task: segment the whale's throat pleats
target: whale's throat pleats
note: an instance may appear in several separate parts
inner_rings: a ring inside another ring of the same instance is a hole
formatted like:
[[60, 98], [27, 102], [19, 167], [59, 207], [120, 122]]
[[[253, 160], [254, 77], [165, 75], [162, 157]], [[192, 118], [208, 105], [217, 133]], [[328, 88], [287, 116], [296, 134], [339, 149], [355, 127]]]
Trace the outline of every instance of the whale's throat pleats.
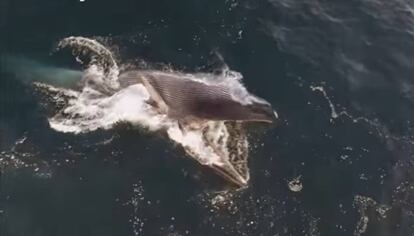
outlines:
[[153, 89], [157, 92], [159, 96], [169, 108], [169, 115], [176, 117], [194, 116], [200, 118], [215, 120], [243, 120], [244, 117], [248, 117], [249, 114], [240, 114], [240, 109], [241, 105], [232, 99], [229, 89], [225, 86], [220, 84], [208, 84], [198, 81], [194, 81], [187, 79], [178, 78], [164, 74], [165, 75], [157, 75], [144, 76]]

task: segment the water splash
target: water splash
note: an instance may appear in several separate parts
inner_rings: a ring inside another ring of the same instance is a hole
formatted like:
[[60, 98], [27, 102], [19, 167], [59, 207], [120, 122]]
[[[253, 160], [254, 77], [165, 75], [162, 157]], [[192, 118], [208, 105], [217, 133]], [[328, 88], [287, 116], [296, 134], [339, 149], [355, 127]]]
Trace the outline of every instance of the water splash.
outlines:
[[354, 206], [357, 207], [359, 214], [360, 212], [360, 217], [359, 221], [358, 221], [355, 229], [354, 234], [355, 235], [359, 236], [365, 233], [367, 230], [370, 219], [370, 214], [369, 216], [368, 211], [373, 209], [378, 219], [384, 219], [387, 217], [387, 213], [391, 210], [391, 207], [387, 205], [377, 203], [376, 201], [369, 197], [358, 195], [357, 194], [354, 198]]
[[320, 92], [328, 103], [330, 110], [330, 122], [333, 123], [337, 119], [343, 116], [349, 119], [355, 123], [363, 123], [367, 124], [370, 128], [374, 129], [379, 136], [380, 137], [386, 140], [390, 140], [389, 139], [405, 143], [410, 145], [414, 145], [414, 142], [411, 137], [407, 136], [400, 136], [392, 134], [386, 126], [382, 124], [377, 120], [373, 120], [362, 116], [355, 116], [346, 110], [338, 111], [335, 106], [331, 99], [328, 95], [323, 86], [310, 86], [310, 89], [315, 92]]
[[[210, 121], [205, 121], [194, 124], [181, 124], [164, 114], [160, 114], [148, 101], [150, 95], [144, 86], [137, 84], [124, 88], [120, 88], [118, 77], [120, 70], [116, 60], [110, 50], [95, 40], [81, 37], [69, 37], [59, 42], [57, 50], [64, 48], [72, 48], [72, 54], [86, 67], [81, 80], [82, 88], [79, 90], [74, 90], [54, 87], [50, 85], [41, 83], [35, 83], [36, 89], [41, 90], [43, 95], [48, 93], [51, 101], [60, 101], [55, 113], [49, 119], [50, 126], [57, 131], [75, 133], [90, 132], [99, 129], [109, 129], [120, 122], [127, 122], [151, 131], [158, 131], [165, 132], [171, 140], [183, 147], [187, 154], [203, 165], [210, 166], [225, 177], [239, 185], [246, 185], [249, 179], [249, 170], [247, 166], [248, 143], [243, 124], [238, 122]], [[233, 97], [242, 103], [250, 103], [261, 99], [249, 94], [241, 82], [242, 74], [227, 69], [218, 75], [205, 73], [189, 74], [173, 71], [154, 71], [150, 73], [168, 73], [173, 76], [181, 77], [206, 83], [224, 83], [231, 88]]]

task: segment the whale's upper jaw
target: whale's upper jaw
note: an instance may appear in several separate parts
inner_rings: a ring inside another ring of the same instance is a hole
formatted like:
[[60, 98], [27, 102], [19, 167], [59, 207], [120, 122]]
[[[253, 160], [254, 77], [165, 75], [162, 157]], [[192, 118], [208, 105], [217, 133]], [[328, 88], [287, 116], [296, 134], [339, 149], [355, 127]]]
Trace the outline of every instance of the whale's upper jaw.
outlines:
[[247, 109], [246, 114], [248, 114], [246, 121], [261, 122], [270, 123], [274, 123], [278, 118], [276, 114], [277, 114], [273, 109], [270, 103], [264, 102], [254, 102], [251, 104], [245, 105]]

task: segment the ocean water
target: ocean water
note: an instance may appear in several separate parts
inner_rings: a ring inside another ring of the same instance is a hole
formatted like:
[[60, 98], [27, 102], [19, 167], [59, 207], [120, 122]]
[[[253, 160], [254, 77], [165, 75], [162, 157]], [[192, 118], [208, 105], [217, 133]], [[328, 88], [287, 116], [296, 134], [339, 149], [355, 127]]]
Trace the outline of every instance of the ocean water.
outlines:
[[[414, 2], [398, 0], [391, 1], [379, 0], [324, 1], [320, 0], [213, 1], [126, 1], [58, 1], [0, 0], [0, 232], [1, 236], [36, 235], [294, 235], [414, 235], [414, 129], [414, 85], [412, 81], [414, 52]], [[65, 133], [51, 127], [52, 112], [44, 106], [32, 82], [38, 81], [57, 86], [70, 86], [79, 79], [84, 68], [71, 55], [70, 50], [55, 51], [58, 41], [70, 36], [80, 36], [90, 38], [106, 46], [120, 64], [171, 69], [188, 73], [208, 73], [224, 66], [243, 75], [243, 84], [253, 93], [269, 101], [280, 115], [278, 124], [270, 127], [258, 125], [248, 128], [250, 180], [247, 189], [235, 190], [213, 172], [190, 158], [180, 146], [164, 137], [127, 124], [81, 133]]]

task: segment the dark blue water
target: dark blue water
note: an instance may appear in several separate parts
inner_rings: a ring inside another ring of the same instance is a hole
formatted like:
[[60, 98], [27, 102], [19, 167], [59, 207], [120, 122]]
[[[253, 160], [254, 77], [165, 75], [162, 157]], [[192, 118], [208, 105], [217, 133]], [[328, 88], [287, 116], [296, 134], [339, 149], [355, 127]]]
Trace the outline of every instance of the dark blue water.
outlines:
[[[0, 236], [114, 235], [414, 235], [414, 129], [414, 84], [412, 80], [414, 55], [414, 4], [408, 1], [363, 0], [337, 1], [274, 0], [262, 1], [164, 1], [160, 0], [136, 1], [58, 1], [0, 0], [0, 47], [1, 51], [0, 92]], [[9, 63], [10, 57], [26, 58], [41, 65], [80, 69], [71, 56], [50, 53], [60, 39], [71, 35], [93, 37], [111, 46], [122, 61], [169, 65], [174, 68], [191, 72], [212, 70], [219, 61], [218, 54], [230, 68], [243, 74], [245, 83], [249, 90], [271, 102], [280, 115], [280, 121], [277, 127], [252, 132], [252, 148], [249, 162], [251, 178], [248, 189], [225, 194], [217, 192], [227, 188], [221, 179], [186, 156], [184, 152], [165, 139], [127, 126], [110, 130], [78, 135], [59, 133], [49, 127], [47, 110], [42, 105], [31, 84], [38, 74], [19, 74]], [[299, 176], [304, 189], [298, 192], [289, 190], [288, 182]]]

